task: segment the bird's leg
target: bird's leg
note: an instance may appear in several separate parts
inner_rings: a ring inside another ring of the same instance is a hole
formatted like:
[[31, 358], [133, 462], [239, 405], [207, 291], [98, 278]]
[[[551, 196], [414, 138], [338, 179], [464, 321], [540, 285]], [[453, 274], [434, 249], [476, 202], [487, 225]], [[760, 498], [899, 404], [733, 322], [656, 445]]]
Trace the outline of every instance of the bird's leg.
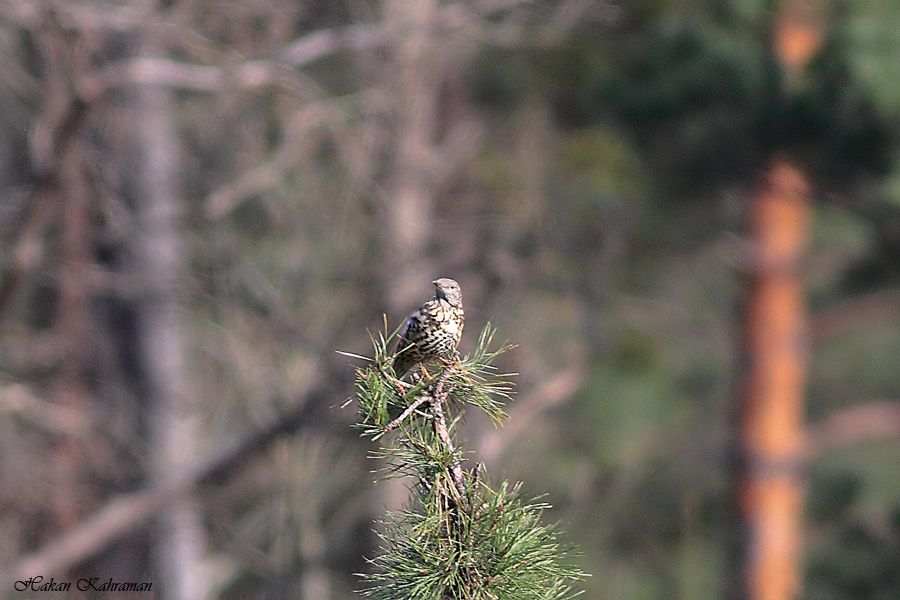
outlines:
[[461, 361], [461, 356], [458, 350], [454, 349], [448, 356], [440, 357], [439, 356], [437, 360], [443, 365], [448, 367], [458, 363]]
[[405, 396], [408, 390], [412, 389], [413, 385], [402, 380], [398, 378], [388, 376], [390, 382], [391, 382], [395, 385], [398, 392], [401, 397]]
[[378, 369], [383, 377], [395, 386], [400, 396], [404, 396], [407, 390], [412, 389], [412, 385], [392, 375], [385, 369], [383, 365], [378, 365]]

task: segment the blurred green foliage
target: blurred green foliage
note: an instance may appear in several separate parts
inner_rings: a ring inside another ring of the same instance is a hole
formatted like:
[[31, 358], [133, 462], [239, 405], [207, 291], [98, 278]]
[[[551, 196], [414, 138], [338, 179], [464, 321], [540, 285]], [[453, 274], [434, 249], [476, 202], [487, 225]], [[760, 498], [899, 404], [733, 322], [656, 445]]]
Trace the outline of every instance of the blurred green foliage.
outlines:
[[[558, 48], [522, 53], [487, 51], [472, 61], [474, 94], [502, 132], [518, 113], [540, 105], [554, 122], [544, 147], [551, 160], [544, 191], [556, 200], [569, 244], [583, 238], [593, 245], [624, 232], [610, 265], [602, 271], [609, 290], [593, 316], [604, 336], [590, 375], [577, 399], [564, 409], [553, 432], [534, 432], [509, 452], [511, 468], [545, 473], [554, 498], [566, 498], [555, 511], [569, 519], [595, 576], [587, 595], [593, 598], [721, 598], [725, 529], [723, 440], [731, 385], [737, 264], [730, 267], [723, 232], [740, 232], [741, 200], [773, 153], [784, 151], [802, 162], [813, 176], [818, 212], [807, 266], [813, 311], [851, 300], [861, 292], [890, 288], [900, 277], [899, 127], [900, 5], [884, 0], [824, 3], [827, 33], [822, 51], [797, 81], [787, 81], [772, 55], [769, 33], [775, 2], [726, 0], [716, 2], [631, 2], [623, 4], [621, 20], [612, 27], [584, 26]], [[851, 458], [861, 450], [828, 452], [813, 463], [809, 496], [810, 535], [804, 598], [880, 599], [900, 596], [898, 537], [897, 444], [872, 442], [863, 461]], [[876, 318], [875, 325], [822, 340], [813, 350], [807, 408], [812, 421], [866, 400], [897, 399], [900, 323], [896, 316]], [[486, 191], [505, 195], [516, 175], [514, 152], [500, 147], [477, 164]]]
[[[492, 321], [520, 350], [512, 353], [524, 390], [583, 359], [587, 376], [575, 396], [522, 432], [490, 467], [526, 484], [525, 499], [548, 491], [555, 507], [545, 512], [584, 552], [579, 567], [589, 573], [586, 599], [721, 599], [726, 573], [727, 426], [734, 382], [737, 311], [745, 255], [744, 206], [761, 168], [780, 150], [800, 161], [812, 175], [816, 212], [806, 272], [812, 320], [870, 293], [896, 290], [900, 279], [900, 8], [896, 0], [822, 0], [827, 28], [823, 50], [797, 78], [781, 74], [770, 47], [773, 0], [625, 0], [605, 19], [585, 19], [550, 45], [527, 39], [500, 48], [475, 35], [465, 39], [467, 61], [442, 82], [439, 137], [469, 118], [481, 128], [478, 149], [435, 195], [435, 224], [428, 257], [479, 282], [482, 305], [467, 306], [472, 322]], [[385, 238], [395, 233], [382, 224], [398, 137], [390, 94], [364, 95], [368, 85], [388, 86], [389, 52], [381, 49], [336, 54], [299, 70], [302, 79], [336, 107], [345, 126], [305, 128], [287, 169], [217, 221], [203, 211], [210, 195], [279, 152], [292, 116], [307, 109], [308, 98], [255, 88], [212, 96], [181, 92], [174, 97], [185, 199], [193, 334], [192, 369], [203, 397], [213, 404], [209, 442], [228, 439], [305, 391], [312, 374], [325, 372], [321, 357], [378, 320], [385, 309]], [[301, 435], [273, 452], [274, 473], [261, 466], [252, 485], [236, 480], [228, 510], [211, 503], [212, 540], [258, 570], [242, 567], [222, 597], [243, 598], [263, 588], [272, 597], [291, 595], [303, 574], [294, 515], [317, 509], [329, 534], [326, 564], [350, 594], [362, 547], [373, 542], [365, 509], [370, 474], [349, 456], [362, 456], [361, 446], [334, 450], [342, 434], [322, 429], [313, 448]], [[824, 451], [810, 466], [804, 599], [876, 600], [900, 597], [900, 449], [894, 440]], [[816, 424], [840, 409], [900, 396], [900, 314], [890, 304], [835, 334], [814, 339], [807, 394], [808, 420]], [[303, 8], [270, 44], [262, 26], [235, 31], [256, 17], [230, 12], [243, 3], [190, 2], [200, 12], [198, 31], [232, 60], [270, 60], [284, 42], [325, 27], [375, 24], [383, 17], [376, 2], [294, 3]], [[3, 374], [41, 389], [52, 387], [60, 356], [42, 336], [57, 327], [61, 226], [47, 231], [47, 269], [25, 288], [0, 350]], [[13, 188], [28, 180], [30, 123], [43, 111], [43, 86], [22, 97], [0, 85], [3, 175]], [[19, 443], [23, 422], [3, 415], [4, 483], [37, 482], [41, 498], [47, 476], [24, 458], [42, 456], [42, 446]], [[88, 164], [127, 161], [130, 120], [106, 122], [106, 104], [96, 111]], [[98, 263], [118, 270], [123, 261], [114, 210], [98, 210]], [[99, 168], [85, 172], [104, 194], [121, 196], [123, 214], [134, 207], [126, 176]], [[98, 291], [117, 328], [108, 335], [134, 341], [134, 326]], [[0, 46], [13, 63], [22, 37], [14, 22], [4, 23]], [[103, 414], [125, 409], [116, 380], [105, 383]], [[5, 532], [17, 532], [17, 510], [43, 510], [24, 493]], [[103, 351], [124, 356], [123, 378], [130, 377], [127, 343]], [[52, 363], [35, 369], [25, 357], [29, 348]], [[541, 27], [511, 9], [511, 25]], [[134, 438], [130, 421], [120, 420], [121, 440]], [[0, 218], [17, 196], [14, 190], [0, 202]], [[524, 2], [526, 11], [547, 9], [558, 4]], [[23, 42], [28, 69], [36, 49]], [[256, 554], [273, 558], [260, 569]], [[97, 463], [105, 478], [116, 469]]]

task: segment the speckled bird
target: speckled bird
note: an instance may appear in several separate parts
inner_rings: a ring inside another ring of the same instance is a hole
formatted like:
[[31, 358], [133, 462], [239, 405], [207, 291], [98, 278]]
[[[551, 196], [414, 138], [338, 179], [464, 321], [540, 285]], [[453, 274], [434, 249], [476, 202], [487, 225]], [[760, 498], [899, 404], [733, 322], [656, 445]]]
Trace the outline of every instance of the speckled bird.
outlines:
[[464, 314], [460, 286], [454, 279], [440, 278], [432, 282], [435, 287], [435, 296], [423, 304], [408, 317], [404, 330], [400, 335], [396, 349], [398, 353], [393, 364], [394, 370], [398, 377], [402, 377], [411, 367], [418, 363], [423, 363], [438, 357], [449, 357], [453, 355], [460, 340], [464, 323]]

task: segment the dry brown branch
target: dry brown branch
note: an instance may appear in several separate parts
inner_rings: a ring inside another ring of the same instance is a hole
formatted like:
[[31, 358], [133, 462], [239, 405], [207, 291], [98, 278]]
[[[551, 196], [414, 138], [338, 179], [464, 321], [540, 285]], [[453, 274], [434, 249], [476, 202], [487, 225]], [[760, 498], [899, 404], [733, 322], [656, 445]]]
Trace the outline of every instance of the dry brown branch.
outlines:
[[42, 245], [39, 237], [51, 212], [50, 208], [59, 187], [58, 163], [69, 147], [87, 112], [87, 105], [78, 98], [71, 98], [63, 107], [58, 117], [53, 120], [53, 124], [42, 128], [44, 140], [34, 154], [36, 176], [30, 191], [24, 201], [18, 222], [12, 229], [12, 239], [5, 242], [13, 250], [4, 253], [4, 259], [0, 265], [0, 314], [10, 300], [26, 273], [40, 261]]
[[80, 97], [91, 103], [113, 90], [126, 86], [136, 85], [165, 87], [207, 93], [241, 89], [256, 89], [268, 86], [276, 86], [296, 94], [309, 94], [312, 86], [301, 74], [287, 65], [267, 60], [256, 60], [228, 66], [203, 65], [156, 57], [142, 57], [110, 64], [81, 79], [77, 84]]
[[[442, 374], [431, 393], [431, 408], [434, 419], [434, 426], [435, 432], [451, 456], [455, 454], [456, 450], [448, 429], [442, 405], [447, 401], [450, 390], [444, 388], [452, 370], [447, 369]], [[467, 502], [467, 489], [464, 472], [458, 460], [453, 459], [450, 469], [450, 474], [461, 502]]]
[[369, 24], [360, 24], [340, 28], [316, 31], [302, 37], [288, 45], [279, 55], [280, 60], [296, 68], [307, 65], [337, 52], [345, 50], [359, 51], [372, 49], [385, 43], [390, 39], [385, 28]]
[[21, 558], [14, 564], [0, 567], [0, 587], [7, 589], [10, 582], [37, 574], [60, 573], [97, 554], [115, 540], [143, 526], [161, 509], [168, 506], [172, 500], [189, 493], [201, 485], [214, 483], [227, 477], [254, 455], [282, 436], [291, 434], [303, 428], [323, 424], [328, 408], [324, 386], [313, 391], [292, 410], [253, 432], [249, 433], [217, 451], [197, 467], [174, 475], [158, 485], [111, 499], [102, 508], [44, 546]]
[[505, 447], [546, 412], [568, 400], [581, 386], [585, 377], [584, 366], [576, 365], [548, 379], [541, 385], [526, 396], [520, 397], [510, 410], [510, 416], [504, 428], [494, 429], [484, 434], [481, 438], [479, 456], [486, 462], [490, 462], [497, 458]]
[[859, 327], [876, 323], [886, 318], [895, 317], [900, 313], [900, 289], [888, 289], [859, 297], [821, 311], [813, 315], [810, 320], [810, 333], [813, 341], [818, 342]]
[[[390, 31], [387, 27], [370, 24], [360, 24], [339, 28], [318, 30], [300, 37], [268, 60], [252, 60], [232, 65], [204, 65], [156, 57], [141, 57], [112, 64], [83, 79], [78, 86], [82, 98], [93, 100], [116, 88], [129, 85], [153, 85], [202, 92], [216, 92], [229, 89], [256, 88], [273, 85], [280, 86], [292, 91], [302, 90], [305, 83], [298, 70], [340, 51], [364, 51], [389, 43], [404, 33]], [[145, 21], [133, 12], [124, 12], [108, 22], [119, 27], [131, 25], [136, 28], [146, 26]], [[89, 23], [99, 23], [104, 17], [94, 13], [85, 13], [80, 16]], [[443, 12], [448, 16], [455, 14], [452, 5]]]
[[900, 401], [883, 400], [871, 402], [836, 411], [820, 422], [808, 427], [806, 438], [806, 452], [808, 457], [813, 458], [830, 449], [848, 446], [864, 442], [881, 439], [900, 439]]
[[456, 124], [432, 155], [432, 174], [436, 188], [441, 188], [448, 184], [469, 162], [480, 147], [485, 130], [482, 124], [473, 119], [469, 119]]
[[303, 150], [309, 150], [311, 145], [309, 133], [313, 128], [332, 123], [345, 117], [332, 100], [313, 103], [304, 107], [292, 118], [286, 129], [283, 141], [272, 153], [269, 158], [240, 175], [233, 181], [226, 184], [208, 196], [204, 203], [206, 213], [213, 220], [221, 219], [229, 214], [246, 199], [277, 186], [282, 181], [285, 171], [289, 170], [303, 156]]
[[522, 0], [500, 0], [493, 2], [482, 2], [470, 7], [460, 3], [446, 7], [443, 12], [443, 20], [457, 29], [463, 29], [471, 36], [486, 44], [506, 48], [529, 47], [546, 47], [558, 45], [575, 26], [589, 20], [597, 22], [615, 22], [621, 17], [620, 10], [610, 3], [596, 0], [566, 0], [555, 5], [551, 12], [531, 19], [520, 11], [511, 10], [517, 7], [530, 4]]
[[424, 404], [428, 402], [432, 399], [431, 396], [424, 395], [419, 397], [413, 402], [396, 418], [384, 427], [384, 432], [387, 433], [399, 427], [412, 413], [416, 411]]
[[88, 434], [90, 422], [83, 412], [66, 406], [52, 403], [40, 398], [26, 386], [21, 384], [11, 384], [0, 388], [0, 413], [8, 413], [17, 415], [36, 426], [54, 433], [75, 437], [79, 437]]
[[312, 84], [298, 70], [337, 52], [345, 50], [357, 51], [371, 49], [387, 42], [392, 38], [384, 27], [372, 25], [353, 25], [347, 27], [321, 30], [306, 34], [288, 45], [272, 59], [253, 60], [231, 65], [204, 65], [158, 57], [140, 57], [111, 64], [83, 79], [78, 86], [81, 97], [93, 100], [119, 87], [131, 85], [146, 85], [161, 86], [199, 92], [218, 92], [230, 89], [254, 89], [269, 86], [281, 87], [294, 93], [306, 93]]
[[0, 314], [10, 300], [26, 274], [40, 263], [43, 253], [43, 244], [40, 234], [49, 215], [50, 202], [49, 201], [50, 189], [55, 187], [55, 183], [48, 180], [37, 184], [27, 200], [20, 223], [14, 228], [12, 233], [15, 239], [10, 245], [11, 250], [4, 253], [4, 259], [0, 265]]
[[[369, 24], [356, 24], [343, 27], [314, 31], [298, 38], [268, 60], [252, 60], [234, 65], [205, 65], [152, 57], [141, 57], [111, 64], [82, 79], [78, 84], [79, 96], [89, 102], [95, 100], [114, 89], [130, 85], [153, 85], [202, 92], [216, 92], [228, 89], [253, 88], [275, 85], [294, 91], [305, 86], [297, 70], [342, 51], [365, 51], [386, 45], [406, 34], [381, 25]], [[489, 25], [488, 18], [522, 4], [521, 0], [483, 3], [471, 9], [460, 3], [452, 3], [439, 10], [435, 22], [442, 32], [463, 30], [487, 42], [505, 46], [517, 45], [538, 39], [543, 44], [557, 42], [561, 32], [567, 29], [593, 5], [582, 0], [565, 2], [551, 20], [551, 25], [543, 27], [536, 36], [518, 21], [501, 26]], [[52, 10], [70, 26], [80, 30], [103, 29], [113, 31], [145, 30], [149, 27], [174, 31], [177, 39], [192, 34], [197, 37], [196, 31], [179, 23], [155, 19], [154, 15], [140, 8], [126, 7], [100, 11], [90, 7], [63, 2], [52, 4]], [[4, 14], [22, 27], [32, 29], [39, 26], [48, 7], [37, 7], [27, 2], [13, 2]], [[215, 54], [208, 41], [200, 40], [204, 55]]]

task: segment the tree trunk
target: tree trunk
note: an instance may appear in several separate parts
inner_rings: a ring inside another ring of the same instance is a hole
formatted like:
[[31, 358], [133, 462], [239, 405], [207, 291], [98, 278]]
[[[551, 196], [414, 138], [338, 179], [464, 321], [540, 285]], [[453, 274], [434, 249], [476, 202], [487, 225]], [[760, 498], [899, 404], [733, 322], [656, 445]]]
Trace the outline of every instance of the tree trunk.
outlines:
[[[185, 365], [186, 351], [184, 286], [187, 268], [185, 250], [180, 231], [180, 210], [176, 189], [176, 160], [178, 149], [171, 119], [170, 93], [162, 88], [144, 87], [139, 92], [138, 109], [143, 157], [139, 182], [140, 196], [137, 206], [139, 234], [136, 243], [136, 265], [143, 281], [143, 296], [139, 304], [140, 341], [144, 402], [149, 414], [150, 451], [154, 478], [161, 481], [174, 472], [182, 472], [197, 459], [198, 417], [196, 401], [190, 393]], [[164, 597], [173, 600], [201, 600], [210, 596], [202, 562], [205, 551], [205, 537], [198, 503], [189, 496], [174, 501], [170, 509], [161, 516], [155, 542], [155, 551]], [[145, 43], [144, 54], [152, 53], [153, 43]]]
[[[59, 285], [56, 316], [56, 331], [65, 356], [55, 387], [55, 395], [59, 404], [74, 413], [86, 413], [89, 393], [85, 379], [92, 349], [89, 335], [90, 323], [84, 277], [91, 259], [90, 242], [89, 191], [85, 183], [79, 155], [71, 151], [62, 157], [63, 163], [61, 167], [64, 190], [60, 190], [57, 197], [61, 211], [62, 236], [58, 277]], [[57, 526], [62, 529], [73, 526], [80, 518], [79, 507], [86, 502], [80, 490], [85, 490], [84, 448], [81, 441], [66, 437], [59, 442], [54, 455], [56, 492], [53, 496], [53, 508]]]
[[[812, 218], [808, 176], [783, 156], [774, 157], [750, 206], [750, 223], [753, 246], [749, 279], [744, 300], [742, 351], [745, 369], [736, 422], [737, 459], [733, 489], [737, 518], [734, 547], [736, 589], [729, 597], [757, 600], [787, 600], [799, 596], [802, 580], [802, 512], [805, 495], [803, 410], [809, 339], [801, 267]], [[772, 52], [780, 64], [784, 79], [780, 94], [793, 94], [802, 78], [802, 71], [822, 45], [824, 21], [817, 5], [803, 0], [784, 0], [775, 15], [771, 32]]]
[[729, 597], [759, 600], [786, 600], [797, 597], [800, 589], [801, 519], [805, 488], [803, 473], [803, 400], [808, 358], [806, 316], [803, 293], [801, 262], [806, 245], [812, 215], [806, 176], [782, 157], [773, 162], [753, 200], [750, 210], [751, 234], [754, 242], [749, 279], [745, 295], [743, 350], [745, 372], [737, 422], [738, 459], [735, 486], [739, 526], [736, 530], [740, 576], [736, 582], [738, 590]]
[[[384, 19], [395, 36], [390, 59], [386, 64], [384, 76], [393, 83], [395, 109], [390, 130], [396, 135], [396, 147], [383, 201], [383, 257], [380, 272], [380, 297], [385, 299], [394, 327], [432, 291], [431, 280], [442, 275], [435, 273], [429, 252], [434, 214], [434, 199], [429, 164], [433, 154], [439, 79], [436, 69], [434, 44], [431, 38], [437, 5], [436, 0], [385, 0], [383, 7]], [[408, 500], [407, 485], [401, 479], [390, 479], [380, 489], [383, 503], [392, 510], [397, 509]]]
[[435, 274], [428, 256], [434, 209], [430, 164], [433, 159], [438, 88], [440, 84], [432, 34], [437, 4], [434, 0], [386, 0], [384, 6], [385, 18], [396, 35], [392, 59], [388, 64], [390, 72], [384, 75], [395, 80], [391, 89], [396, 90], [395, 130], [397, 138], [397, 148], [393, 166], [388, 178], [387, 195], [384, 200], [385, 236], [384, 287], [389, 309], [393, 314], [409, 311], [422, 301], [422, 291], [431, 292], [430, 281], [441, 274]]

